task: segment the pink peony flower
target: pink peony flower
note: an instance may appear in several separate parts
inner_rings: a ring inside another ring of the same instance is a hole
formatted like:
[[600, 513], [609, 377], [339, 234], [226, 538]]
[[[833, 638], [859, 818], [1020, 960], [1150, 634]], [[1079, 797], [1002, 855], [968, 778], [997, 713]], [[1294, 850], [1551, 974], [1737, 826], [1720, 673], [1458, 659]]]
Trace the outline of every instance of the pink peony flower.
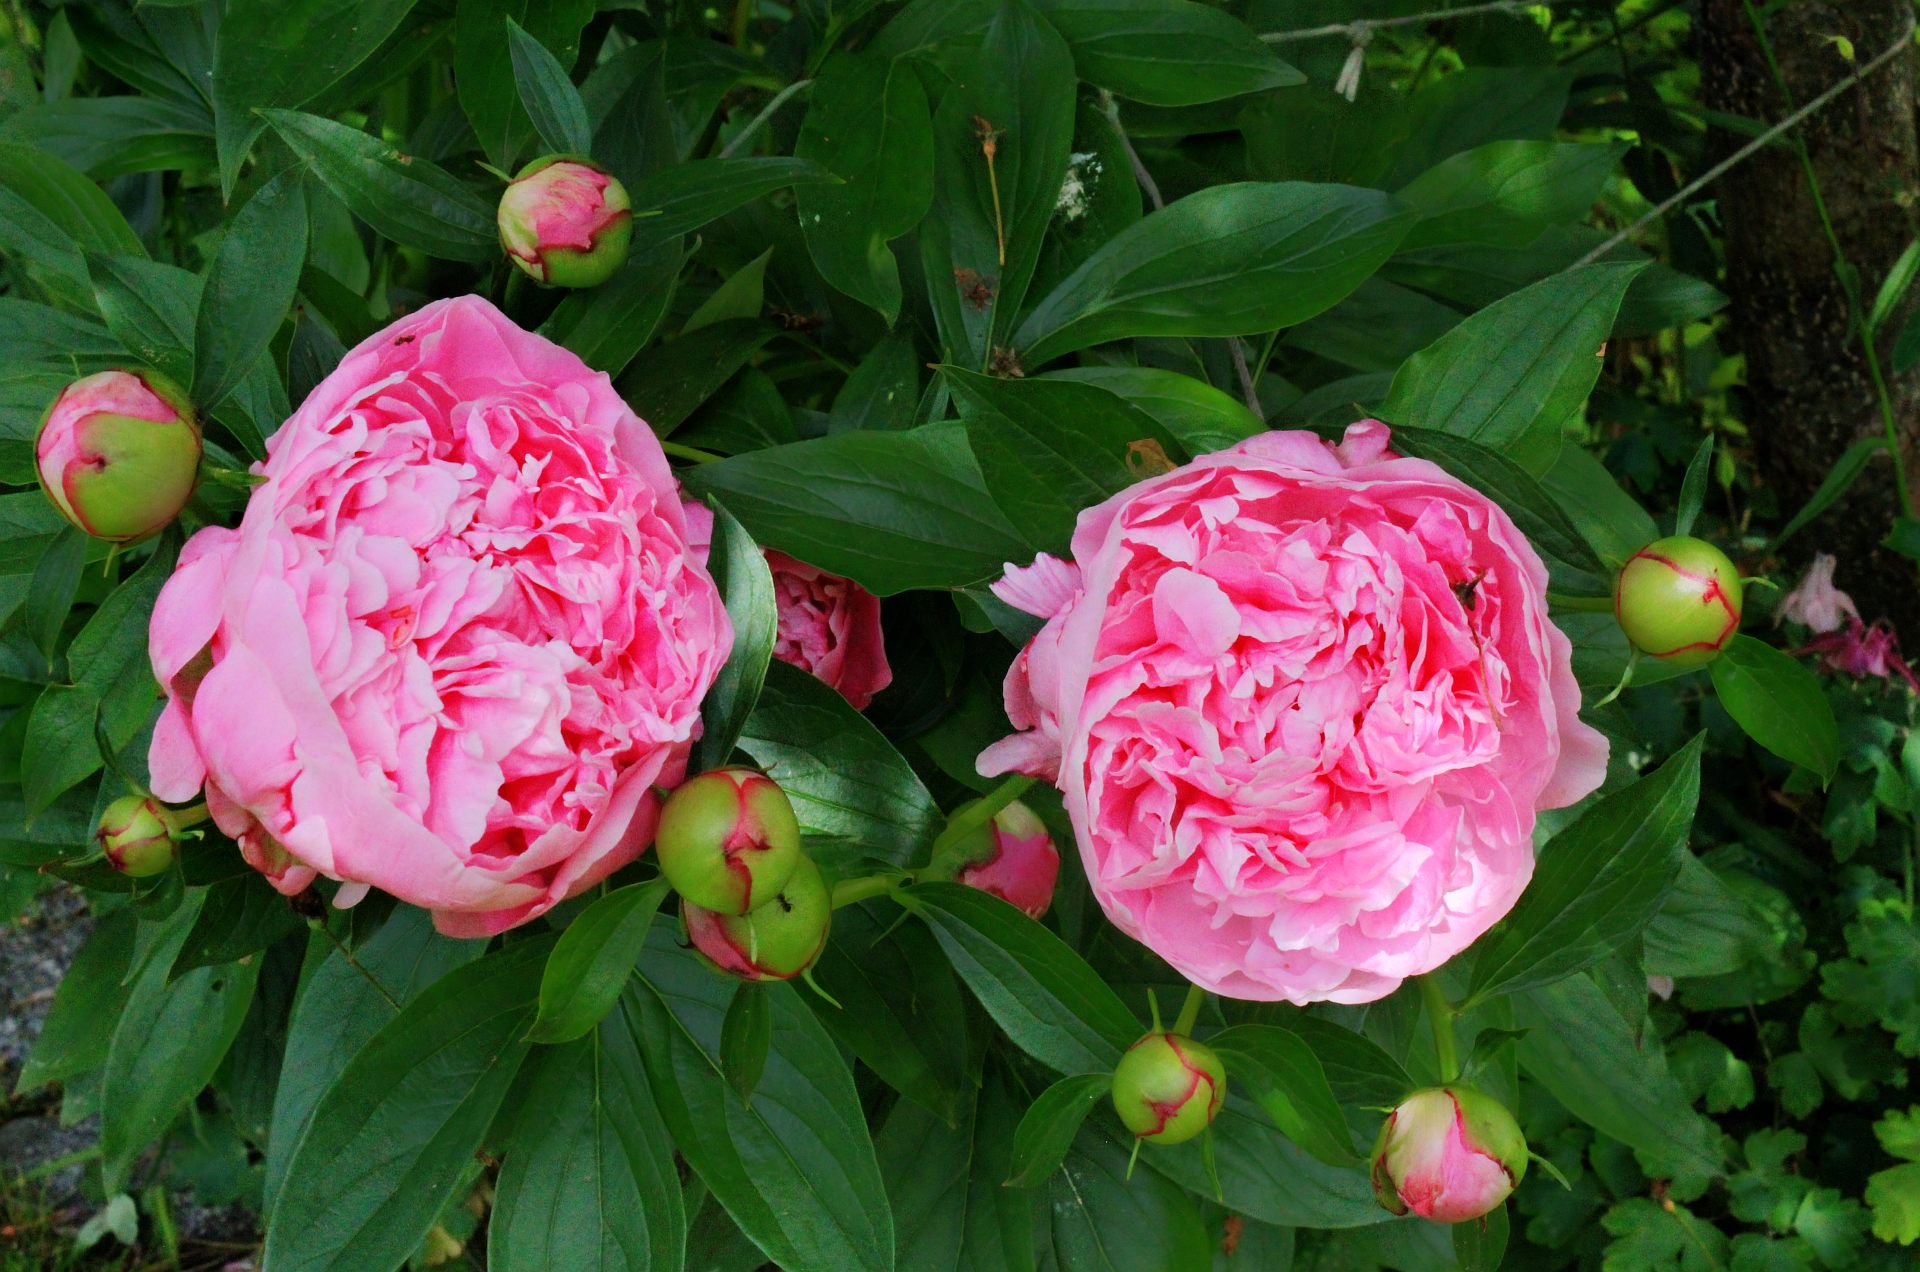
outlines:
[[[842, 694], [856, 710], [864, 710], [875, 695], [891, 683], [892, 675], [886, 652], [878, 598], [855, 582], [825, 572], [773, 549], [763, 550], [773, 579], [777, 607], [777, 628], [773, 657], [809, 673]], [[690, 499], [685, 502], [689, 531], [698, 559], [704, 563], [711, 547], [713, 514], [705, 505]]]
[[274, 437], [239, 529], [204, 529], [188, 543], [153, 612], [151, 662], [169, 697], [150, 746], [154, 793], [177, 803], [205, 785], [211, 815], [281, 892], [298, 893], [321, 874], [344, 882], [342, 904], [375, 887], [430, 910], [445, 934], [489, 935], [526, 921], [634, 859], [650, 841], [659, 807], [652, 788], [682, 778], [702, 699], [730, 650], [731, 628], [710, 576], [690, 555], [676, 484], [654, 436], [598, 374], [572, 354], [515, 326], [484, 300], [466, 296], [429, 305], [355, 348]]
[[1833, 576], [1837, 562], [1835, 556], [1818, 552], [1798, 585], [1783, 597], [1776, 613], [1776, 622], [1792, 621], [1807, 627], [1816, 635], [1837, 631], [1847, 618], [1859, 621], [1859, 613], [1852, 598], [1834, 585]]
[[978, 764], [985, 776], [1017, 771], [1054, 780], [1063, 792], [1092, 888], [1110, 919], [1205, 988], [1237, 998], [1358, 1003], [1376, 999], [1458, 953], [1508, 911], [1532, 875], [1535, 811], [1577, 802], [1604, 778], [1606, 739], [1580, 721], [1568, 640], [1548, 621], [1543, 564], [1499, 507], [1431, 463], [1391, 454], [1387, 427], [1371, 419], [1352, 426], [1338, 447], [1305, 432], [1270, 432], [1138, 484], [1079, 516], [1070, 563], [1046, 557], [1008, 572], [995, 594], [1048, 621], [1010, 669], [1004, 696], [1016, 734], [987, 748]]
[[1829, 672], [1848, 675], [1857, 679], [1872, 676], [1891, 681], [1897, 675], [1916, 693], [1920, 693], [1920, 681], [1900, 654], [1897, 636], [1885, 619], [1881, 619], [1868, 626], [1856, 615], [1847, 618], [1844, 628], [1816, 636], [1795, 653], [1816, 655], [1822, 667]]

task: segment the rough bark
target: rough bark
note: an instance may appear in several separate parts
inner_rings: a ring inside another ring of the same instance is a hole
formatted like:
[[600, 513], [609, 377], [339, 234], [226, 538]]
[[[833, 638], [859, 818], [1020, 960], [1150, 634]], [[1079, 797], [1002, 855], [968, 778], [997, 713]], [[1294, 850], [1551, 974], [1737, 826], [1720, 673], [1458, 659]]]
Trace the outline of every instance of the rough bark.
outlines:
[[[1855, 325], [1804, 171], [1789, 145], [1773, 146], [1722, 179], [1716, 190], [1724, 233], [1734, 335], [1747, 355], [1748, 411], [1761, 478], [1774, 493], [1784, 519], [1804, 503], [1849, 442], [1885, 431]], [[1920, 187], [1920, 153], [1916, 153], [1914, 58], [1897, 57], [1802, 127], [1815, 172], [1845, 255], [1857, 270], [1866, 306], [1915, 233], [1914, 195]], [[1882, 459], [1842, 501], [1789, 544], [1789, 572], [1818, 548], [1839, 556], [1838, 582], [1854, 594], [1868, 619], [1882, 613], [1894, 621], [1908, 649], [1920, 649], [1920, 591], [1913, 562], [1877, 546], [1898, 510], [1891, 464]], [[1908, 26], [1909, 0], [1801, 0], [1767, 18], [1769, 37], [1795, 101], [1804, 104], [1850, 72], [1830, 35], [1850, 39], [1862, 64], [1890, 46]], [[1741, 0], [1702, 0], [1696, 21], [1703, 94], [1710, 109], [1772, 122], [1788, 113]], [[1881, 344], [1907, 469], [1920, 484], [1920, 374], [1892, 377], [1887, 358], [1899, 323], [1891, 323]], [[1717, 131], [1714, 146], [1723, 155], [1748, 139]]]

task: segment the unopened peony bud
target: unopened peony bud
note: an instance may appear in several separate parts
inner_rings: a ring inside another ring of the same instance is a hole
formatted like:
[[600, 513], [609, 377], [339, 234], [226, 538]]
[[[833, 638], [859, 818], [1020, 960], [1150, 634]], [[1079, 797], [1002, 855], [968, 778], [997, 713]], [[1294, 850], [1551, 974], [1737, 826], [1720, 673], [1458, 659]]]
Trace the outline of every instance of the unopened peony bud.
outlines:
[[1617, 577], [1614, 596], [1616, 617], [1628, 638], [1640, 651], [1677, 667], [1696, 667], [1713, 660], [1738, 632], [1743, 602], [1743, 586], [1733, 563], [1715, 546], [1689, 536], [1672, 536], [1647, 545], [1630, 558]]
[[[997, 812], [991, 821], [960, 839], [941, 844], [923, 875], [929, 879], [950, 879], [1006, 900], [1038, 920], [1049, 907], [1059, 869], [1059, 856], [1042, 821], [1026, 806], [1016, 801]], [[971, 802], [956, 810], [956, 817], [973, 806]]]
[[175, 859], [176, 843], [168, 810], [155, 799], [126, 795], [110, 803], [101, 818], [94, 836], [114, 869], [133, 878], [147, 878], [165, 871]]
[[694, 948], [722, 972], [747, 980], [791, 979], [810, 968], [824, 949], [830, 927], [833, 906], [831, 892], [817, 865], [803, 856], [784, 887], [768, 901], [742, 916], [719, 914], [682, 899], [682, 917], [687, 938]]
[[540, 282], [567, 288], [591, 287], [607, 280], [626, 260], [631, 232], [631, 214], [628, 193], [619, 181], [588, 160], [573, 156], [549, 155], [527, 164], [509, 184], [498, 205], [497, 220], [501, 243], [516, 267]]
[[1121, 1120], [1137, 1138], [1158, 1144], [1179, 1144], [1192, 1139], [1208, 1127], [1222, 1106], [1226, 1091], [1226, 1074], [1222, 1062], [1211, 1048], [1190, 1038], [1163, 1031], [1146, 1034], [1124, 1054], [1113, 1075], [1112, 1100]]
[[671, 884], [684, 898], [702, 908], [729, 915], [743, 915], [780, 891], [803, 858], [799, 828], [789, 799], [772, 779], [751, 769], [732, 767], [709, 771], [690, 779], [671, 793], [662, 809], [655, 844], [659, 865]]
[[1395, 1215], [1411, 1213], [1435, 1222], [1456, 1223], [1483, 1217], [1501, 1204], [1523, 1179], [1529, 1158], [1524, 1137], [1511, 1113], [1497, 1101], [1470, 1088], [1457, 1086], [1424, 1089], [1408, 1097], [1389, 1115], [1374, 1146], [1371, 1169], [1373, 1187], [1380, 1204]]
[[156, 532], [176, 518], [195, 488], [202, 451], [201, 431], [185, 394], [165, 379], [149, 372], [105, 371], [72, 382], [57, 395], [41, 422], [35, 449], [37, 475], [44, 492], [65, 519], [92, 536], [114, 543], [132, 542]]

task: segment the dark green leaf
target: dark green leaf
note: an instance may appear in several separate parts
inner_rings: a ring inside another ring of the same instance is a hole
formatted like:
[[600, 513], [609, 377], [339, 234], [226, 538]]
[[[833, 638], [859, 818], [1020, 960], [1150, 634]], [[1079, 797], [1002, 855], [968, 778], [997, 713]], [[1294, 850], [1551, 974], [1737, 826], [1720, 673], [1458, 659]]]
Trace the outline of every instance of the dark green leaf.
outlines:
[[809, 109], [795, 144], [795, 156], [815, 162], [843, 180], [844, 184], [807, 186], [796, 193], [801, 230], [814, 263], [828, 283], [876, 310], [891, 324], [899, 313], [902, 285], [889, 243], [921, 222], [933, 198], [933, 132], [925, 91], [910, 64], [860, 52], [845, 52], [830, 60], [811, 89]]
[[1321, 1065], [1326, 1078], [1339, 1103], [1377, 1111], [1393, 1108], [1416, 1086], [1401, 1064], [1367, 1036], [1313, 1016], [1297, 1015], [1287, 1020], [1285, 1027], [1305, 1041]]
[[727, 660], [702, 703], [702, 729], [690, 768], [697, 772], [725, 764], [761, 695], [777, 632], [778, 612], [772, 579], [764, 553], [724, 506], [715, 501], [713, 507], [713, 538], [707, 564], [719, 587], [733, 630], [733, 644]]
[[896, 1102], [876, 1140], [876, 1147], [897, 1222], [897, 1267], [915, 1272], [1035, 1272], [1036, 1191], [1004, 1186], [1011, 1167], [1011, 1147], [1021, 1110], [998, 1067], [988, 1067], [975, 1100], [970, 1089], [951, 1126], [911, 1101]]
[[600, 286], [571, 292], [540, 327], [541, 334], [569, 348], [595, 369], [617, 377], [652, 337], [673, 298], [683, 258], [680, 241], [673, 239], [633, 252], [621, 270]]
[[919, 397], [918, 364], [912, 340], [899, 332], [883, 338], [856, 366], [833, 401], [829, 432], [861, 430], [900, 430], [913, 426]]
[[76, 597], [91, 539], [78, 529], [68, 528], [61, 533], [46, 550], [33, 570], [21, 616], [27, 634], [47, 666], [51, 668], [61, 634]]
[[1111, 1071], [1061, 1078], [1040, 1095], [1023, 1116], [1013, 1138], [1013, 1155], [1006, 1183], [1015, 1187], [1029, 1187], [1045, 1182], [1060, 1166], [1090, 1111], [1107, 1096], [1113, 1084]]
[[516, 88], [537, 133], [551, 151], [586, 155], [591, 149], [593, 140], [586, 107], [566, 70], [542, 42], [531, 35], [509, 16], [506, 25]]
[[406, 155], [377, 138], [347, 125], [290, 110], [270, 110], [261, 112], [292, 149], [348, 208], [376, 231], [397, 243], [450, 259], [476, 261], [488, 259], [499, 251], [493, 210], [467, 186], [425, 159]]
[[1502, 1204], [1479, 1221], [1453, 1224], [1451, 1235], [1453, 1248], [1462, 1272], [1498, 1272], [1502, 1264], [1509, 1238], [1509, 1220], [1506, 1206]]
[[301, 168], [289, 168], [261, 188], [234, 217], [209, 268], [201, 295], [194, 330], [194, 374], [191, 386], [196, 403], [207, 410], [216, 407], [230, 394], [266, 349], [291, 307], [305, 257], [308, 221]]
[[1539, 141], [1496, 141], [1446, 159], [1397, 191], [1396, 198], [1421, 216], [1401, 245], [1403, 252], [1472, 243], [1509, 248], [1523, 247], [1551, 225], [1584, 219], [1627, 146]]
[[1221, 10], [1189, 0], [1039, 0], [1039, 7], [1070, 44], [1080, 78], [1127, 98], [1157, 106], [1187, 106], [1305, 83], [1302, 74], [1281, 60], [1240, 21]]
[[1154, 1170], [1134, 1170], [1128, 1179], [1129, 1152], [1098, 1125], [1085, 1127], [1059, 1172], [1051, 1178], [1052, 1243], [1058, 1267], [1087, 1272], [1165, 1272], [1169, 1269], [1203, 1268], [1210, 1264], [1211, 1246], [1193, 1196]]
[[414, 1251], [450, 1200], [528, 1051], [524, 1036], [533, 1017], [549, 940], [523, 940], [449, 973], [406, 1006], [359, 1050], [320, 1100], [296, 1149], [267, 1224], [265, 1260], [283, 1270], [397, 1267]]
[[800, 158], [766, 157], [756, 158], [701, 159], [667, 168], [640, 181], [631, 194], [634, 211], [632, 249], [638, 251], [683, 235], [779, 189], [833, 182], [833, 175], [815, 163]]
[[1320, 1160], [1334, 1166], [1350, 1166], [1357, 1160], [1347, 1122], [1311, 1045], [1299, 1035], [1277, 1025], [1238, 1025], [1206, 1040], [1226, 1060], [1231, 1082], [1240, 1083], [1287, 1137]]
[[1710, 434], [1698, 446], [1686, 470], [1676, 513], [1674, 534], [1688, 536], [1703, 504], [1714, 452], [1714, 439]]
[[967, 426], [969, 441], [996, 504], [1028, 542], [1045, 551], [1064, 552], [1079, 513], [1138, 481], [1140, 474], [1130, 464], [1133, 443], [1150, 443], [1175, 464], [1186, 459], [1178, 442], [1151, 417], [1108, 389], [1067, 379], [996, 379], [948, 366], [941, 368]]
[[1404, 363], [1379, 413], [1390, 421], [1461, 435], [1502, 453], [1529, 472], [1542, 473], [1560, 450], [1564, 424], [1583, 404], [1599, 375], [1602, 349], [1627, 286], [1642, 265], [1597, 264], [1569, 270], [1495, 301]]
[[742, 981], [737, 986], [724, 1018], [720, 1039], [718, 1057], [723, 1076], [742, 1100], [750, 1104], [756, 1087], [764, 1071], [772, 1039], [772, 1015], [768, 998], [757, 984]]
[[1813, 494], [1774, 537], [1768, 547], [1769, 554], [1775, 551], [1789, 538], [1825, 511], [1849, 489], [1874, 458], [1884, 452], [1886, 445], [1884, 437], [1860, 438], [1850, 444], [1836, 460]]
[[684, 1264], [686, 1219], [670, 1141], [653, 1098], [635, 1042], [623, 1016], [615, 1014], [590, 1036], [534, 1054], [523, 1071], [488, 1232], [489, 1267], [495, 1272], [676, 1272]]
[[1176, 440], [1183, 451], [1195, 457], [1229, 447], [1266, 429], [1265, 423], [1237, 399], [1193, 377], [1157, 368], [1099, 365], [1065, 368], [1049, 372], [1042, 379], [1074, 381], [1096, 385], [1122, 398], [1155, 421]]
[[717, 493], [760, 543], [854, 581], [883, 596], [917, 588], [956, 587], [999, 576], [1006, 561], [1030, 559], [1032, 551], [998, 513], [959, 424], [942, 424], [889, 433], [844, 433], [749, 453], [686, 471], [683, 479], [696, 493]]
[[0, 142], [0, 247], [14, 254], [30, 271], [65, 298], [85, 306], [91, 291], [85, 253], [147, 255], [144, 248], [114, 203], [91, 179], [42, 149], [10, 142]]
[[1597, 802], [1546, 844], [1534, 878], [1502, 926], [1478, 945], [1468, 997], [1470, 1002], [1551, 982], [1599, 962], [1637, 933], [1657, 913], [1680, 868], [1699, 793], [1699, 763], [1703, 736], [1698, 736], [1653, 773]]
[[23, 753], [34, 757], [34, 762], [24, 767], [22, 781], [24, 800], [30, 816], [45, 810], [58, 796], [100, 769], [103, 763], [94, 736], [100, 705], [96, 695], [89, 687], [54, 684], [43, 690], [28, 714]]
[[737, 743], [762, 768], [775, 774], [792, 802], [803, 833], [811, 837], [841, 841], [847, 848], [836, 854], [831, 844], [814, 844], [813, 854], [829, 864], [852, 865], [864, 856], [903, 865], [917, 858], [931, 841], [943, 817], [913, 769], [882, 734], [834, 690], [800, 669], [777, 661], [768, 666], [764, 687]]
[[285, 897], [280, 894], [258, 872], [250, 871], [212, 884], [177, 957], [173, 961], [170, 975], [176, 978], [196, 968], [228, 963], [256, 954], [304, 925]]
[[93, 254], [87, 258], [94, 300], [109, 328], [130, 352], [182, 385], [191, 381], [194, 373], [194, 332], [204, 279], [188, 271], [138, 256]]
[[159, 692], [148, 653], [147, 634], [153, 607], [160, 590], [172, 572], [176, 554], [164, 549], [156, 551], [140, 569], [101, 603], [73, 639], [67, 650], [68, 672], [76, 683], [93, 691], [101, 705], [101, 723], [109, 743], [116, 751], [134, 740], [153, 719]]
[[1094, 970], [1057, 936], [1004, 901], [963, 885], [936, 883], [916, 886], [907, 895], [909, 907], [926, 921], [956, 969], [1008, 1037], [1035, 1058], [1064, 1074], [1110, 1071], [1124, 1049], [1143, 1033], [1138, 1021]]
[[327, 90], [375, 52], [408, 15], [416, 0], [230, 0], [221, 19], [212, 74], [212, 96], [224, 189], [231, 190], [249, 145], [261, 127], [254, 113], [263, 107], [301, 107]]
[[1833, 711], [1816, 675], [1806, 666], [1785, 653], [1750, 636], [1736, 635], [1710, 665], [1712, 680], [1721, 705], [1752, 739], [1782, 758], [1805, 767], [1830, 782], [1840, 760], [1840, 735]]
[[630, 991], [623, 1007], [646, 1063], [651, 1088], [681, 1154], [749, 1237], [779, 1266], [797, 1272], [879, 1271], [893, 1268], [893, 1223], [862, 1110], [848, 1066], [789, 984], [762, 985], [772, 1010], [772, 1045], [751, 1106], [726, 1081], [719, 1061], [720, 1035], [734, 982], [717, 975], [667, 933], [656, 933], [641, 964], [643, 984]]
[[664, 879], [621, 887], [595, 900], [570, 923], [555, 946], [541, 979], [537, 1016], [528, 1036], [532, 1042], [567, 1043], [590, 1032], [615, 1006], [645, 944], [656, 913], [670, 891]]
[[[561, 65], [570, 65], [577, 56], [581, 28], [595, 7], [587, 0], [457, 0], [455, 16], [456, 46], [453, 61], [457, 96], [490, 163], [503, 169], [510, 167], [529, 131], [529, 120], [521, 105], [519, 63], [511, 51], [508, 22], [523, 21], [536, 45], [556, 51]], [[555, 149], [586, 154], [589, 146], [564, 145]], [[585, 106], [580, 109], [584, 128]]]
[[1089, 345], [1136, 336], [1234, 336], [1294, 325], [1332, 306], [1374, 272], [1393, 252], [1410, 224], [1410, 216], [1380, 192], [1349, 187], [1300, 183], [1241, 183], [1210, 187], [1179, 200], [1115, 236], [1034, 307], [1014, 340], [1028, 369]]
[[212, 153], [205, 115], [178, 103], [150, 97], [110, 96], [33, 103], [9, 117], [0, 128], [0, 138], [30, 143], [55, 155], [98, 181], [133, 172], [170, 171], [199, 167]]
[[733, 319], [708, 325], [648, 351], [623, 374], [615, 387], [660, 436], [668, 435], [701, 405], [709, 399], [777, 333], [775, 328], [756, 319]]
[[131, 994], [136, 921], [131, 911], [123, 909], [100, 918], [59, 982], [51, 1007], [18, 1075], [14, 1095], [23, 1096], [50, 1082], [66, 1080], [105, 1066], [114, 1029]]

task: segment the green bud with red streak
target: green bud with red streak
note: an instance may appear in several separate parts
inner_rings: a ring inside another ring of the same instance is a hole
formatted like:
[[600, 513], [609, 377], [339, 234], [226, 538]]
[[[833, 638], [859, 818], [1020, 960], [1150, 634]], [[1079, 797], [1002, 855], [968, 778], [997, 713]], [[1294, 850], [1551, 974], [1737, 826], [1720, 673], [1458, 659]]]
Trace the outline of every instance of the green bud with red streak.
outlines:
[[113, 869], [134, 878], [147, 878], [161, 873], [170, 867], [177, 853], [175, 822], [169, 809], [151, 797], [125, 796], [110, 803], [104, 812], [95, 833], [96, 840]]
[[510, 182], [497, 208], [497, 225], [501, 243], [512, 263], [526, 275], [549, 285], [571, 288], [595, 286], [610, 277], [627, 259], [632, 226], [629, 196], [621, 182], [582, 156], [555, 154], [530, 161]]
[[1509, 1110], [1494, 1099], [1466, 1086], [1455, 1085], [1421, 1090], [1408, 1097], [1389, 1114], [1376, 1141], [1371, 1158], [1371, 1178], [1377, 1201], [1393, 1215], [1414, 1214], [1434, 1222], [1457, 1223], [1481, 1218], [1503, 1203], [1525, 1176], [1529, 1154], [1524, 1136]]
[[1226, 1075], [1223, 1063], [1211, 1048], [1192, 1039], [1166, 1031], [1152, 1031], [1140, 1039], [1123, 1056], [1115, 1070], [1111, 1092], [1113, 1103], [1123, 1123], [1139, 1139], [1158, 1144], [1179, 1144], [1192, 1139], [1207, 1128], [1221, 1109], [1226, 1093]]
[[717, 970], [744, 980], [786, 980], [800, 975], [813, 965], [824, 948], [831, 925], [833, 907], [831, 890], [817, 864], [803, 856], [782, 888], [772, 898], [743, 915], [720, 914], [682, 898], [682, 920], [688, 942]]
[[699, 774], [673, 791], [663, 807], [654, 846], [661, 870], [683, 898], [704, 909], [727, 915], [743, 915], [780, 891], [803, 859], [799, 827], [790, 800], [772, 778], [748, 768], [730, 767]]
[[1737, 569], [1722, 551], [1705, 541], [1687, 536], [1671, 536], [1646, 545], [1630, 558], [1617, 576], [1614, 593], [1615, 614], [1627, 638], [1643, 653], [1677, 667], [1698, 667], [1713, 660], [1739, 631], [1744, 592]]
[[155, 373], [113, 370], [97, 373], [72, 382], [57, 395], [42, 419], [35, 441], [36, 474], [44, 493], [63, 518], [91, 536], [113, 543], [129, 543], [156, 533], [179, 515], [195, 488], [202, 454], [201, 430], [188, 399], [178, 387]]

